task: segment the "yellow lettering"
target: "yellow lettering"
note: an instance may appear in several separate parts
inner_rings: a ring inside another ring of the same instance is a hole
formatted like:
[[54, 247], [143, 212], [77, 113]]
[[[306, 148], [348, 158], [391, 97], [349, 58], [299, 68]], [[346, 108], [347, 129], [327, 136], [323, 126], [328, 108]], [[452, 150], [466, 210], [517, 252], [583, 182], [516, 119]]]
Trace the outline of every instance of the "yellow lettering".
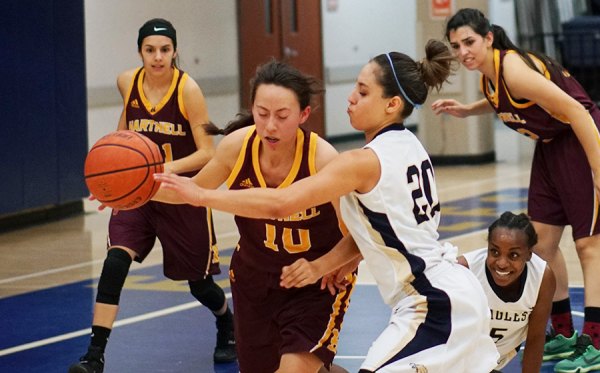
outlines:
[[153, 132], [160, 133], [168, 135], [181, 136], [186, 136], [187, 134], [184, 130], [182, 125], [180, 124], [175, 125], [175, 124], [168, 122], [158, 122], [151, 119], [137, 119], [128, 122], [128, 129], [133, 131], [140, 132]]
[[[283, 228], [281, 239], [285, 250], [291, 254], [308, 251], [311, 247], [310, 232], [308, 229], [301, 229]], [[263, 241], [266, 248], [270, 249], [277, 252], [279, 250], [278, 246], [275, 242], [277, 235], [276, 226], [271, 224], [265, 224], [266, 232], [266, 239]], [[294, 231], [296, 231], [299, 242], [294, 242]]]
[[503, 122], [508, 123], [515, 123], [526, 124], [526, 120], [522, 119], [518, 114], [507, 112], [501, 112], [503, 113], [498, 113], [497, 115]]
[[539, 136], [532, 132], [524, 128], [520, 128], [516, 130], [518, 131], [517, 132], [526, 136], [529, 137], [534, 140], [538, 140], [539, 138]]
[[283, 243], [286, 250], [290, 253], [297, 253], [304, 252], [309, 250], [311, 246], [310, 235], [309, 230], [305, 229], [297, 229], [299, 237], [299, 243], [294, 243], [293, 233], [292, 229], [288, 228], [284, 228], [283, 233]]
[[311, 219], [320, 215], [320, 211], [318, 211], [316, 207], [313, 207], [308, 210], [295, 213], [285, 218], [279, 219], [276, 220], [281, 221], [293, 221], [291, 222], [299, 221], [303, 221]]
[[277, 244], [275, 243], [276, 231], [276, 227], [273, 225], [269, 224], [265, 224], [266, 232], [266, 238], [264, 241], [265, 247], [274, 251], [278, 252], [279, 250]]

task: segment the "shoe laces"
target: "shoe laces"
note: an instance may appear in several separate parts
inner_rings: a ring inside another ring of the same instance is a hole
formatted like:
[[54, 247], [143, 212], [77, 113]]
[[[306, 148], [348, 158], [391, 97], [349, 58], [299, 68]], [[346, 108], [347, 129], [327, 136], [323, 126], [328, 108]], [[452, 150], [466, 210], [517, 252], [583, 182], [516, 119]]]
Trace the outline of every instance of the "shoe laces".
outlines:
[[573, 361], [580, 357], [586, 352], [588, 348], [591, 344], [591, 339], [585, 335], [581, 335], [577, 340], [575, 346], [574, 351], [567, 359]]

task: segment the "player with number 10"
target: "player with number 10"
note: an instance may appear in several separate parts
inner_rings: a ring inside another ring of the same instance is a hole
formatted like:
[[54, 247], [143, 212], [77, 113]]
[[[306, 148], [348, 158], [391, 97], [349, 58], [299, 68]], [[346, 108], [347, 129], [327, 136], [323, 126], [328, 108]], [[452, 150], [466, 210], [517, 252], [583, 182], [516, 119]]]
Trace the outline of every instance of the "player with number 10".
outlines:
[[352, 126], [365, 134], [367, 144], [363, 148], [341, 153], [319, 172], [283, 188], [274, 189], [264, 188], [230, 191], [201, 189], [193, 180], [174, 175], [160, 174], [155, 175], [164, 188], [174, 190], [188, 203], [212, 207], [244, 216], [263, 218], [281, 218], [310, 207], [341, 198], [342, 217], [351, 234], [344, 237], [332, 251], [313, 261], [301, 259], [283, 268], [281, 285], [285, 287], [302, 287], [313, 283], [326, 274], [362, 254], [384, 300], [393, 310], [389, 325], [373, 343], [359, 372], [469, 372], [478, 373], [491, 371], [496, 365], [498, 354], [489, 333], [489, 313], [483, 289], [472, 273], [452, 260], [453, 248], [438, 241], [439, 205], [432, 166], [428, 155], [416, 137], [403, 126], [404, 119], [425, 102], [430, 88], [439, 88], [450, 74], [453, 57], [443, 42], [431, 40], [426, 47], [426, 58], [419, 62], [401, 53], [393, 52], [376, 56], [362, 68], [354, 88], [348, 98], [348, 112]]

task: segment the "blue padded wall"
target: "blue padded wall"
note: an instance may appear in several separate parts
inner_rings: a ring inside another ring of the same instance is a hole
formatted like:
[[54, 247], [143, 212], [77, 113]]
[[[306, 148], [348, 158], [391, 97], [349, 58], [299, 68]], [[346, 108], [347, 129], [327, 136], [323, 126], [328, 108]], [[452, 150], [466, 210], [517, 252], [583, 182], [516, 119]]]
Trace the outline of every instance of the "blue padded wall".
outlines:
[[82, 174], [83, 164], [87, 150], [87, 114], [85, 68], [85, 45], [83, 0], [5, 0], [3, 4], [5, 22], [1, 22], [7, 29], [3, 34], [8, 40], [8, 48], [3, 50], [11, 53], [10, 58], [0, 58], [2, 64], [7, 64], [5, 72], [7, 83], [0, 88], [1, 95], [7, 98], [7, 106], [0, 108], [7, 125], [0, 142], [3, 150], [0, 165], [4, 177], [0, 178], [0, 188], [2, 195], [0, 202], [0, 214], [11, 214], [43, 208], [50, 208], [73, 201], [79, 200], [87, 194]]

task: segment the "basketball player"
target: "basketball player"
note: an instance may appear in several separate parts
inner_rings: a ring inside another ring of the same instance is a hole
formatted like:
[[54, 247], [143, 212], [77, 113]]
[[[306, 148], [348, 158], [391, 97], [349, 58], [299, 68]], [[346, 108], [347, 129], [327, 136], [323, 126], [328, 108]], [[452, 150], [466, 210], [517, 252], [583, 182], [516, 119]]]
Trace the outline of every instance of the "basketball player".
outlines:
[[282, 218], [295, 212], [345, 196], [341, 204], [342, 215], [351, 235], [344, 237], [332, 251], [314, 260], [301, 259], [283, 269], [281, 285], [288, 288], [308, 286], [332, 270], [362, 255], [376, 282], [384, 300], [393, 310], [387, 327], [373, 343], [359, 372], [446, 372], [490, 372], [495, 366], [499, 355], [489, 334], [489, 312], [483, 290], [474, 275], [457, 263], [451, 246], [439, 243], [437, 230], [440, 216], [440, 209], [431, 161], [417, 138], [403, 126], [404, 119], [425, 102], [429, 89], [440, 87], [450, 74], [453, 57], [443, 42], [431, 40], [426, 47], [426, 58], [419, 62], [401, 53], [393, 52], [376, 56], [362, 68], [349, 99], [348, 113], [353, 127], [364, 132], [367, 143], [364, 148], [343, 152], [319, 172], [283, 188], [254, 188], [236, 191], [210, 190], [202, 189], [192, 179], [166, 174], [157, 175], [164, 188], [173, 189], [189, 204], [209, 206], [241, 215], [265, 218]]
[[[213, 280], [212, 275], [220, 272], [210, 210], [191, 206], [176, 206], [152, 201], [139, 208], [115, 213], [110, 217], [107, 255], [99, 281], [92, 325], [91, 341], [86, 354], [75, 364], [70, 367], [69, 373], [102, 372], [104, 365], [104, 351], [119, 308], [120, 295], [132, 260], [142, 262], [153, 248], [156, 238], [160, 240], [163, 250], [165, 276], [174, 280], [187, 280], [192, 294], [196, 299], [215, 314], [217, 327], [217, 343], [213, 356], [216, 363], [230, 362], [236, 359], [232, 314], [228, 307], [224, 292]], [[151, 19], [139, 29], [138, 51], [142, 59], [143, 67], [123, 72], [118, 78], [117, 84], [124, 101], [124, 107], [118, 125], [119, 130], [129, 129], [146, 135], [162, 149], [165, 162], [165, 170], [190, 176], [207, 163], [214, 153], [212, 137], [206, 134], [203, 127], [209, 120], [203, 95], [196, 82], [176, 66], [177, 48], [176, 31], [171, 23], [163, 19]]]
[[[330, 251], [342, 238], [342, 230], [337, 215], [339, 200], [333, 199], [295, 211], [280, 219], [257, 219], [235, 216], [240, 238], [230, 264], [230, 278], [234, 307], [239, 369], [243, 373], [295, 373], [340, 372], [344, 370], [332, 364], [336, 350], [340, 329], [353, 287], [355, 275], [350, 274], [347, 288], [331, 292], [321, 290], [318, 284], [299, 289], [285, 289], [279, 286], [280, 269], [299, 258], [315, 259]], [[227, 134], [218, 145], [215, 156], [192, 180], [207, 188], [216, 188], [225, 183], [231, 190], [240, 189], [282, 188], [318, 172], [337, 155], [337, 151], [324, 140], [300, 127], [309, 117], [311, 96], [321, 92], [315, 79], [304, 75], [296, 69], [284, 63], [271, 61], [258, 68], [251, 87], [251, 113], [242, 114], [223, 131], [211, 127], [216, 133]], [[160, 189], [154, 199], [175, 202], [183, 202], [174, 192]], [[358, 260], [350, 264], [353, 270], [358, 264]]]
[[488, 228], [488, 247], [466, 253], [458, 258], [458, 262], [471, 270], [479, 280], [486, 294], [491, 315], [490, 333], [501, 356], [495, 369], [499, 370], [506, 366], [516, 354], [522, 343], [526, 340], [522, 363], [522, 373], [539, 373], [541, 369], [546, 327], [549, 318], [555, 286], [554, 274], [542, 259], [532, 252], [532, 248], [537, 242], [537, 235], [527, 215], [523, 214], [516, 215], [507, 211]]
[[[547, 261], [557, 277], [557, 287], [551, 314], [552, 325], [557, 335], [545, 345], [545, 360], [568, 357], [571, 359], [557, 364], [557, 371], [572, 372], [577, 368], [600, 369], [600, 227], [600, 135], [599, 131], [600, 111], [577, 81], [558, 63], [539, 53], [521, 50], [510, 41], [501, 27], [493, 24], [477, 9], [461, 9], [447, 22], [446, 35], [461, 63], [470, 70], [480, 70], [484, 99], [465, 105], [453, 100], [438, 100], [432, 104], [433, 111], [463, 117], [495, 111], [500, 119], [512, 129], [536, 140], [529, 190], [528, 213], [532, 219], [540, 241], [533, 250]], [[568, 280], [565, 262], [558, 245], [565, 225], [571, 225], [576, 248], [582, 267], [585, 288], [584, 293], [585, 315], [582, 336], [578, 336], [573, 327], [568, 289]]]

